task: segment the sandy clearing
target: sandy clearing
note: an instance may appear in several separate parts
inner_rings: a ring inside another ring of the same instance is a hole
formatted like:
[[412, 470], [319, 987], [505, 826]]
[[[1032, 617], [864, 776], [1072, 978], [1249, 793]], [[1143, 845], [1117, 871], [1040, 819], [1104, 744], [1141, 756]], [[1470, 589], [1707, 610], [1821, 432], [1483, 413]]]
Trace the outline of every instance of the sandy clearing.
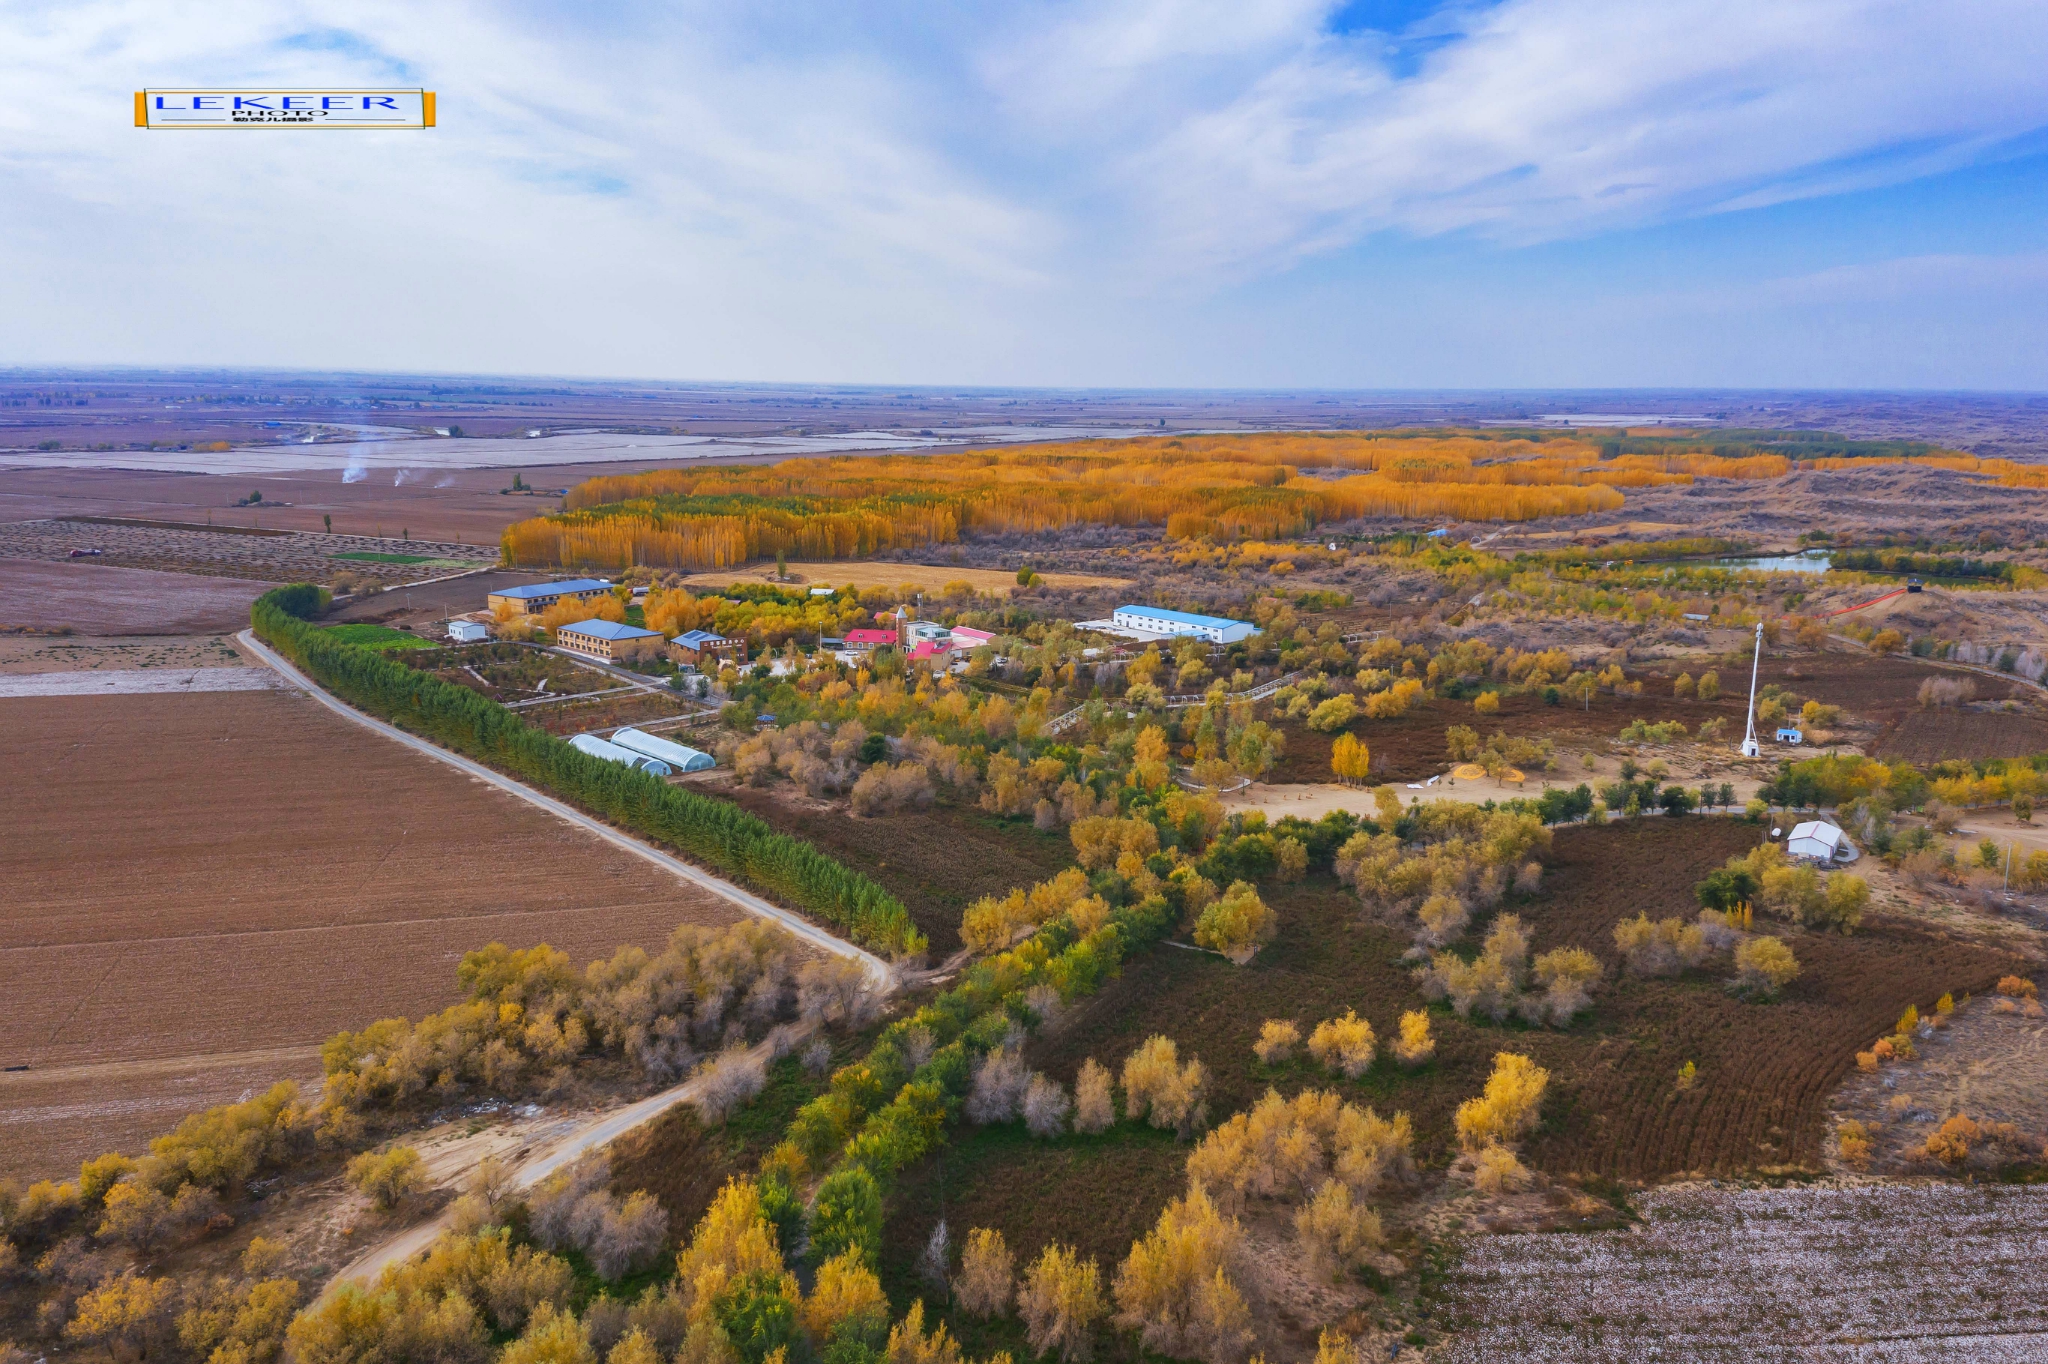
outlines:
[[[8, 894], [0, 903], [0, 978], [9, 982], [9, 1009], [0, 1013], [0, 1066], [31, 1064], [33, 1071], [0, 1075], [0, 1113], [10, 1117], [0, 1144], [0, 1176], [56, 1174], [102, 1149], [135, 1149], [179, 1115], [280, 1079], [318, 1076], [310, 1049], [336, 1031], [395, 1014], [416, 1015], [452, 1003], [460, 953], [493, 941], [554, 944], [582, 963], [627, 943], [656, 948], [679, 923], [734, 923], [740, 912], [716, 897], [492, 787], [348, 723], [294, 691], [0, 699], [0, 824], [8, 829]], [[148, 1061], [158, 1065], [112, 1077], [69, 1068]]]
[[268, 670], [243, 667], [204, 667], [200, 668], [168, 668], [126, 671], [100, 670], [0, 676], [0, 698], [109, 696], [178, 693], [251, 691], [275, 689], [280, 683]]
[[[780, 586], [840, 586], [895, 588], [909, 583], [933, 592], [952, 582], [968, 582], [977, 592], [1007, 595], [1017, 587], [1015, 572], [953, 565], [921, 565], [876, 560], [788, 563], [788, 578], [782, 580]], [[732, 570], [687, 575], [683, 581], [692, 588], [726, 586], [743, 583], [776, 583], [775, 565], [769, 561]], [[1040, 575], [1047, 585], [1056, 589], [1121, 585], [1126, 579], [1085, 574], [1047, 572]]]

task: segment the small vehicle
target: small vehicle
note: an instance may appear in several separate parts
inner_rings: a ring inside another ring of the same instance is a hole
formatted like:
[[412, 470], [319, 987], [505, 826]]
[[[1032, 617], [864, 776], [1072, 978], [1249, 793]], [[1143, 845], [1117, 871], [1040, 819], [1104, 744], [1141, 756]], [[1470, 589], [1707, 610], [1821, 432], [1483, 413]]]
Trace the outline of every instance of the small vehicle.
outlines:
[[104, 554], [101, 548], [73, 548], [69, 553], [68, 557], [74, 559], [84, 557], [100, 557]]
[[1922, 579], [1917, 577], [1908, 577], [1906, 581], [1906, 592], [1910, 594], [1923, 593], [1924, 583]]

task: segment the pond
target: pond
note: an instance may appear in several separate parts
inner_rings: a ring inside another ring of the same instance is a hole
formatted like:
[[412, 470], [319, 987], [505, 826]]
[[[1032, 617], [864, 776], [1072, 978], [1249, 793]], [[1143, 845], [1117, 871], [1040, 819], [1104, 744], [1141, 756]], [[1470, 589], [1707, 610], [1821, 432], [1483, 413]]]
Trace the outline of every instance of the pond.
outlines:
[[1716, 565], [1734, 571], [1746, 570], [1766, 572], [1825, 573], [1831, 566], [1831, 555], [1826, 550], [1814, 550], [1792, 555], [1718, 559], [1714, 561]]

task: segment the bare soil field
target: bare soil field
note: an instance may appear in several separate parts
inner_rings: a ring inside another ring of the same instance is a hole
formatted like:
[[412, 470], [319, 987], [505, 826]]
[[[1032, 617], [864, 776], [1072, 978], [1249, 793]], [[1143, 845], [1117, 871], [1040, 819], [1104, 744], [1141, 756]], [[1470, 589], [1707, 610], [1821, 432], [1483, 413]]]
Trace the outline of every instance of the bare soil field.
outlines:
[[0, 913], [0, 977], [14, 984], [0, 1029], [0, 1064], [33, 1068], [0, 1076], [0, 1174], [49, 1174], [103, 1148], [133, 1148], [182, 1114], [282, 1076], [317, 1077], [317, 1044], [333, 1032], [391, 1014], [416, 1015], [452, 1001], [459, 955], [489, 942], [552, 943], [582, 962], [628, 942], [654, 947], [680, 922], [730, 923], [736, 909], [518, 800], [339, 719], [296, 692], [0, 700], [0, 758], [14, 778], [0, 786], [0, 819], [8, 830], [10, 889]]
[[1532, 1234], [1473, 1237], [1443, 1285], [1436, 1325], [1451, 1333], [1441, 1358], [1454, 1361], [1573, 1361], [1578, 1364], [1655, 1360], [1888, 1364], [1947, 1359], [2000, 1363], [2039, 1360], [2048, 1318], [2048, 1189], [1989, 1186], [1876, 1184], [1849, 1187], [1715, 1188], [1694, 1184], [1639, 1195], [1640, 1227], [1578, 1235]]
[[258, 579], [225, 578], [117, 567], [95, 562], [0, 558], [0, 624], [46, 630], [65, 627], [86, 635], [185, 634], [229, 631], [246, 625], [251, 602], [275, 583]]
[[[1587, 710], [1565, 702], [1552, 707], [1533, 695], [1502, 696], [1498, 714], [1477, 716], [1470, 702], [1430, 698], [1394, 720], [1357, 720], [1347, 728], [1370, 747], [1373, 780], [1404, 782], [1424, 779], [1448, 769], [1445, 732], [1452, 725], [1470, 726], [1484, 738], [1498, 731], [1517, 737], [1548, 738], [1556, 745], [1563, 775], [1575, 770], [1570, 760], [1578, 748], [1601, 746], [1637, 718], [1657, 722], [1676, 720], [1695, 731], [1702, 721], [1719, 716], [1740, 741], [1746, 695], [1704, 703], [1672, 698], [1667, 680], [1662, 687], [1648, 679], [1641, 697], [1597, 696]], [[1336, 735], [1313, 731], [1300, 721], [1280, 721], [1286, 737], [1286, 751], [1266, 780], [1273, 783], [1326, 782], [1331, 778], [1330, 756]]]
[[[2048, 1136], [2048, 1020], [2039, 1007], [2024, 1011], [2018, 1003], [1980, 995], [1959, 1005], [1943, 1027], [1928, 1027], [1915, 1040], [1916, 1058], [1889, 1063], [1876, 1072], [1852, 1072], [1831, 1103], [1830, 1121], [1859, 1120], [1871, 1131], [1872, 1149], [1868, 1170], [1875, 1174], [1929, 1174], [1939, 1167], [1912, 1153], [1949, 1118], [1962, 1114], [1980, 1123], [2011, 1123], [2035, 1143]], [[2022, 1160], [2020, 1154], [1986, 1146], [1971, 1154], [1970, 1168], [1979, 1172]]]
[[[933, 593], [951, 583], [965, 582], [983, 594], [1007, 595], [1017, 587], [1015, 571], [940, 564], [931, 565], [876, 561], [843, 561], [788, 564], [788, 577], [778, 580], [773, 561], [727, 571], [687, 575], [683, 580], [692, 590], [746, 583], [890, 588], [908, 585]], [[1056, 589], [1117, 586], [1125, 579], [1070, 572], [1046, 572], [1041, 575], [1048, 586]]]
[[0, 675], [51, 674], [99, 670], [128, 671], [167, 668], [213, 668], [246, 666], [248, 662], [229, 636], [220, 634], [151, 636], [0, 636]]
[[[1964, 711], [1929, 711], [1919, 707], [1918, 690], [1927, 678], [1969, 675], [1912, 658], [1834, 651], [1765, 656], [1758, 669], [1759, 686], [1775, 683], [1805, 698], [1842, 707], [1873, 736], [1868, 747], [1874, 756], [1932, 762], [1945, 758], [2015, 756], [2048, 750], [2048, 711], [2041, 707], [2039, 693], [2022, 683], [1975, 675], [1980, 705]], [[1498, 714], [1477, 716], [1470, 701], [1429, 698], [1394, 720], [1356, 720], [1347, 728], [1370, 747], [1374, 781], [1417, 781], [1448, 769], [1444, 732], [1452, 725], [1470, 726], [1483, 737], [1499, 731], [1518, 737], [1549, 738], [1559, 750], [1560, 770], [1552, 779], [1577, 778], [1571, 757], [1577, 749], [1601, 747], [1633, 720], [1678, 721], [1694, 732], [1705, 719], [1721, 718], [1726, 743], [1740, 741], [1747, 701], [1747, 677], [1736, 678], [1733, 664], [1721, 665], [1724, 693], [1713, 702], [1676, 699], [1670, 685], [1683, 668], [1665, 662], [1657, 672], [1630, 672], [1644, 687], [1643, 696], [1598, 695], [1587, 710], [1567, 702], [1551, 707], [1532, 694], [1502, 696]], [[1326, 782], [1331, 778], [1330, 756], [1335, 734], [1318, 733], [1299, 721], [1278, 721], [1286, 736], [1286, 751], [1266, 780], [1274, 784]], [[2022, 705], [2015, 713], [1993, 708], [2009, 696]], [[1766, 750], [1776, 756], [1796, 756], [1792, 750]]]
[[98, 550], [93, 567], [113, 566], [244, 579], [268, 584], [297, 581], [328, 582], [342, 569], [396, 583], [496, 564], [498, 547], [408, 539], [256, 529], [226, 526], [118, 523], [102, 520], [41, 520], [0, 524], [0, 557], [70, 563], [74, 549]]
[[814, 843], [820, 850], [876, 880], [903, 901], [920, 931], [928, 936], [933, 960], [942, 960], [958, 950], [960, 915], [976, 898], [1045, 880], [1073, 862], [1072, 844], [1064, 831], [1042, 834], [1025, 821], [998, 819], [973, 810], [944, 805], [875, 818], [854, 818], [844, 805], [810, 800], [788, 787], [748, 788], [729, 781], [721, 787], [697, 786], [703, 793], [728, 798], [785, 833]]

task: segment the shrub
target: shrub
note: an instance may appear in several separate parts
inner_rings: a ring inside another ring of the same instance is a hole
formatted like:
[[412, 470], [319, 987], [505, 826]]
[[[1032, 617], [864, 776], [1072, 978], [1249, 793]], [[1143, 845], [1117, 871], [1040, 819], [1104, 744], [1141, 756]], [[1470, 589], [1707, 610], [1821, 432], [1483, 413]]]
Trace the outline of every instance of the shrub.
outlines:
[[1399, 1022], [1399, 1035], [1392, 1048], [1394, 1056], [1404, 1066], [1419, 1066], [1433, 1057], [1436, 1044], [1431, 1033], [1428, 1013], [1422, 1009], [1403, 1012]]
[[1412, 1125], [1405, 1112], [1383, 1120], [1372, 1108], [1345, 1103], [1335, 1091], [1304, 1090], [1289, 1101], [1270, 1088], [1264, 1097], [1205, 1136], [1186, 1162], [1190, 1183], [1201, 1187], [1226, 1210], [1236, 1210], [1250, 1197], [1306, 1197], [1328, 1178], [1338, 1178], [1362, 1198], [1389, 1176], [1406, 1176], [1412, 1169]]
[[1380, 1219], [1374, 1210], [1354, 1200], [1350, 1187], [1334, 1178], [1325, 1182], [1310, 1201], [1297, 1209], [1294, 1218], [1295, 1231], [1312, 1274], [1326, 1279], [1378, 1249], [1385, 1239]]
[[1341, 693], [1316, 705], [1307, 720], [1308, 726], [1320, 732], [1333, 732], [1341, 729], [1355, 719], [1358, 713], [1358, 705], [1350, 693]]
[[1450, 942], [1461, 935], [1470, 922], [1470, 911], [1461, 899], [1451, 895], [1438, 893], [1425, 900], [1418, 912], [1418, 919], [1422, 929], [1421, 940], [1432, 947]]
[[1474, 1187], [1480, 1192], [1491, 1195], [1507, 1192], [1516, 1192], [1528, 1186], [1532, 1176], [1511, 1151], [1499, 1144], [1491, 1144], [1480, 1150], [1475, 1161]]
[[1139, 1331], [1141, 1344], [1149, 1351], [1181, 1358], [1199, 1358], [1215, 1364], [1241, 1359], [1250, 1337], [1248, 1311], [1226, 1271], [1243, 1234], [1237, 1222], [1221, 1215], [1199, 1184], [1163, 1210], [1153, 1230], [1132, 1247], [1113, 1284], [1119, 1324]]
[[1720, 680], [1717, 672], [1710, 670], [1702, 673], [1695, 687], [1697, 699], [1704, 701], [1711, 701], [1717, 699], [1720, 693]]
[[880, 1187], [874, 1176], [861, 1165], [848, 1165], [828, 1175], [818, 1189], [811, 1222], [811, 1258], [820, 1262], [846, 1252], [855, 1253], [870, 1270], [878, 1265], [883, 1219]]
[[1054, 1138], [1064, 1133], [1067, 1118], [1072, 1106], [1062, 1086], [1043, 1074], [1033, 1073], [1024, 1097], [1022, 1108], [1028, 1130], [1033, 1137], [1044, 1139]]
[[1858, 1169], [1867, 1168], [1871, 1159], [1873, 1145], [1869, 1130], [1862, 1122], [1847, 1119], [1837, 1127], [1837, 1143], [1840, 1156], [1844, 1163]]
[[1147, 1119], [1153, 1127], [1173, 1130], [1184, 1139], [1206, 1122], [1206, 1070], [1198, 1059], [1181, 1066], [1173, 1040], [1155, 1034], [1126, 1059], [1121, 1078], [1126, 1097], [1127, 1117]]
[[1282, 1063], [1290, 1059], [1301, 1040], [1299, 1028], [1292, 1020], [1267, 1019], [1263, 1024], [1260, 1035], [1253, 1049], [1259, 1060], [1268, 1065]]
[[962, 1256], [960, 1272], [953, 1285], [955, 1295], [964, 1310], [983, 1317], [1001, 1316], [1008, 1311], [1014, 1291], [1014, 1260], [1001, 1231], [986, 1229], [974, 1229], [969, 1232]]
[[1020, 1053], [1015, 1047], [1003, 1046], [986, 1054], [976, 1069], [972, 1089], [965, 1106], [966, 1118], [977, 1124], [1007, 1123], [1014, 1120], [1020, 1113], [1032, 1077]]
[[1049, 1244], [1025, 1274], [1016, 1302], [1032, 1349], [1040, 1354], [1056, 1351], [1064, 1362], [1084, 1361], [1092, 1354], [1094, 1325], [1106, 1312], [1096, 1260], [1082, 1261], [1072, 1248]]
[[1276, 918], [1249, 882], [1237, 881], [1216, 901], [1203, 910], [1197, 922], [1194, 937], [1197, 944], [1217, 951], [1237, 965], [1247, 965], [1260, 947], [1275, 935]]
[[1476, 713], [1482, 715], [1492, 715], [1497, 714], [1500, 708], [1500, 699], [1497, 692], [1488, 691], [1480, 693], [1474, 700], [1473, 708]]
[[2034, 999], [2038, 997], [2038, 990], [2034, 982], [2014, 975], [2007, 975], [1998, 981], [1996, 987], [1997, 993], [2010, 998], [2023, 999]]
[[1489, 1144], [1511, 1142], [1534, 1123], [1550, 1074], [1524, 1055], [1502, 1052], [1494, 1056], [1494, 1067], [1481, 1095], [1460, 1105], [1453, 1121], [1462, 1146], [1474, 1152]]
[[766, 1084], [766, 1063], [763, 1057], [736, 1046], [703, 1063], [697, 1073], [698, 1092], [692, 1101], [707, 1127], [722, 1123], [735, 1111], [761, 1092]]
[[365, 1152], [350, 1161], [345, 1172], [349, 1184], [370, 1198], [379, 1210], [390, 1210], [408, 1197], [424, 1188], [427, 1182], [422, 1161], [417, 1151], [409, 1146], [400, 1146], [385, 1153]]
[[1105, 1131], [1116, 1122], [1110, 1072], [1091, 1057], [1083, 1062], [1076, 1078], [1074, 1127], [1077, 1132], [1093, 1136]]
[[1654, 977], [1673, 975], [1699, 965], [1708, 956], [1707, 938], [1702, 928], [1684, 923], [1674, 916], [1653, 924], [1644, 913], [1635, 919], [1617, 924], [1612, 935], [1629, 971], [1639, 976]]
[[1790, 947], [1780, 939], [1768, 936], [1757, 936], [1744, 941], [1735, 951], [1736, 985], [1740, 991], [1766, 996], [1774, 994], [1800, 975], [1800, 968]]
[[102, 1218], [96, 1233], [100, 1239], [118, 1241], [143, 1251], [148, 1250], [172, 1225], [171, 1200], [153, 1186], [130, 1179], [115, 1185], [104, 1197]]
[[1341, 1018], [1325, 1020], [1317, 1025], [1308, 1042], [1308, 1053], [1327, 1070], [1355, 1080], [1370, 1068], [1376, 1053], [1376, 1038], [1369, 1021], [1358, 1018], [1354, 1010], [1348, 1010]]
[[[877, 1277], [855, 1252], [848, 1251], [825, 1261], [819, 1268], [811, 1295], [803, 1302], [803, 1321], [815, 1340], [822, 1342], [845, 1336], [879, 1337], [888, 1322], [888, 1302]], [[615, 1358], [607, 1364], [620, 1364]]]
[[1590, 986], [1602, 976], [1599, 960], [1582, 948], [1557, 948], [1537, 956], [1532, 963], [1532, 977], [1544, 993], [1540, 996], [1525, 996], [1521, 1006], [1522, 1014], [1531, 1022], [1546, 1022], [1554, 1026], [1563, 1027], [1578, 1013], [1592, 1006]]
[[1941, 1161], [1952, 1166], [1960, 1166], [1967, 1160], [1973, 1144], [1979, 1141], [1985, 1133], [1978, 1123], [1964, 1115], [1958, 1114], [1946, 1120], [1936, 1132], [1927, 1138], [1921, 1150], [1922, 1157]]

